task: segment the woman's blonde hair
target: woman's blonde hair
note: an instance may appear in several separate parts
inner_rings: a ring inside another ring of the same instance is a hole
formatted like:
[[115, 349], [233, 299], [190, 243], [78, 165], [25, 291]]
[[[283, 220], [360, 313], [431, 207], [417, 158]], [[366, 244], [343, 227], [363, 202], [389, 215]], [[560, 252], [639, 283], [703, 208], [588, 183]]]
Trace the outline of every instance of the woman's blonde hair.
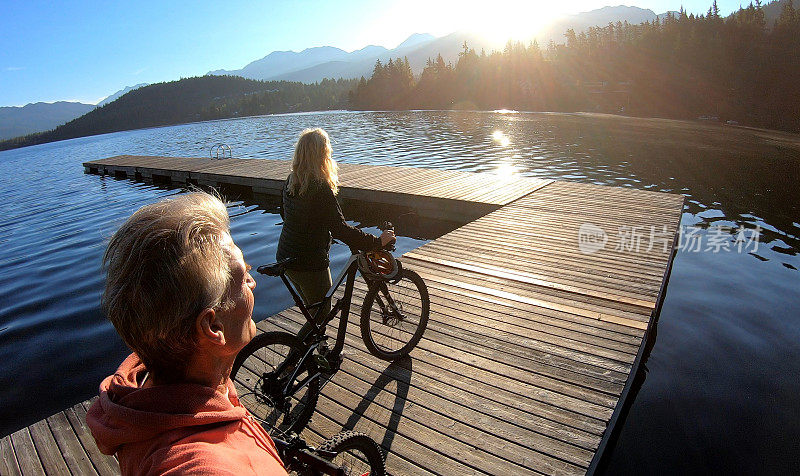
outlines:
[[103, 310], [127, 345], [139, 356], [149, 371], [164, 381], [178, 381], [184, 377], [187, 366], [196, 347], [195, 322], [199, 313], [206, 308], [225, 309], [230, 308], [231, 273], [228, 249], [222, 244], [229, 232], [229, 218], [225, 204], [217, 197], [201, 192], [181, 195], [142, 207], [131, 216], [111, 238], [103, 258], [107, 279], [102, 301]]
[[338, 192], [338, 166], [332, 158], [332, 150], [328, 134], [321, 128], [303, 130], [296, 143], [292, 164], [292, 171], [289, 178], [288, 191], [293, 195], [303, 195], [309, 188], [313, 182], [317, 181], [328, 184], [335, 196]]

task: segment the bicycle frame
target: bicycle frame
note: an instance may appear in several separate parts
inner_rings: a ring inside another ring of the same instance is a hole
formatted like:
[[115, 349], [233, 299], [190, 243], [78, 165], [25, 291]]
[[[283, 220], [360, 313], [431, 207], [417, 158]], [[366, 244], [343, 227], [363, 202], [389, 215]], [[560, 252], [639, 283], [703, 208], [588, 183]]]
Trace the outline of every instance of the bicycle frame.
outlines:
[[[323, 334], [322, 330], [335, 318], [337, 312], [341, 310], [339, 333], [337, 335], [337, 340], [334, 350], [339, 352], [343, 349], [347, 321], [355, 278], [358, 268], [357, 264], [358, 254], [353, 254], [348, 260], [344, 268], [327, 292], [323, 301], [306, 306], [284, 273], [280, 276], [306, 320], [314, 326], [314, 330], [303, 339], [303, 343], [310, 343], [308, 337], [317, 337]], [[324, 304], [332, 300], [333, 295], [346, 278], [344, 296], [330, 310], [324, 320], [318, 324], [324, 310]], [[310, 311], [317, 308], [313, 318]]]
[[[286, 287], [289, 291], [295, 303], [307, 321], [312, 324], [313, 328], [307, 335], [301, 336], [304, 353], [299, 359], [286, 359], [274, 372], [280, 376], [289, 366], [305, 362], [326, 338], [324, 330], [329, 323], [340, 313], [340, 319], [335, 346], [328, 352], [332, 355], [340, 355], [344, 346], [351, 302], [358, 265], [359, 251], [351, 248], [351, 256], [342, 270], [324, 297], [323, 301], [306, 306], [284, 272], [280, 276]], [[292, 395], [307, 385], [312, 380], [321, 376], [324, 372], [318, 371], [313, 375], [309, 375], [292, 386], [302, 369], [302, 365], [296, 365], [292, 371], [282, 390], [285, 395]], [[324, 304], [331, 301], [335, 292], [345, 282], [344, 296], [336, 302], [321, 322], [325, 308]], [[388, 292], [384, 293], [388, 303], [384, 303], [380, 296], [376, 296], [376, 301], [386, 317], [387, 309], [395, 311], [396, 307]], [[376, 285], [365, 279], [368, 287]], [[316, 307], [313, 317], [310, 311]], [[385, 284], [377, 283], [381, 285], [385, 288]]]
[[[297, 362], [304, 362], [313, 352], [325, 338], [324, 328], [335, 318], [337, 313], [341, 312], [339, 326], [335, 345], [330, 352], [334, 355], [340, 354], [344, 346], [350, 307], [356, 274], [358, 270], [358, 254], [354, 252], [348, 260], [344, 268], [326, 294], [323, 301], [306, 306], [284, 273], [279, 275], [292, 296], [295, 303], [307, 321], [313, 325], [313, 330], [303, 337], [304, 354]], [[315, 375], [310, 375], [290, 388], [303, 366], [297, 365], [294, 369], [283, 390], [285, 394], [290, 395], [295, 393], [308, 384], [312, 379], [320, 377], [323, 373], [318, 371]], [[331, 301], [334, 293], [346, 279], [344, 296], [336, 302], [319, 325], [318, 321], [325, 309], [324, 303]], [[294, 363], [287, 359], [274, 371], [279, 375], [284, 371], [286, 367]], [[316, 308], [314, 315], [312, 317], [310, 310]]]
[[[333, 464], [330, 460], [335, 454], [322, 452], [316, 453], [310, 450], [305, 441], [296, 436], [288, 441], [275, 437], [272, 438], [285, 464], [287, 464], [287, 470], [296, 460], [301, 466], [308, 466], [312, 469], [323, 474], [338, 476], [344, 476], [344, 469]], [[330, 459], [326, 459], [320, 456], [326, 456]]]

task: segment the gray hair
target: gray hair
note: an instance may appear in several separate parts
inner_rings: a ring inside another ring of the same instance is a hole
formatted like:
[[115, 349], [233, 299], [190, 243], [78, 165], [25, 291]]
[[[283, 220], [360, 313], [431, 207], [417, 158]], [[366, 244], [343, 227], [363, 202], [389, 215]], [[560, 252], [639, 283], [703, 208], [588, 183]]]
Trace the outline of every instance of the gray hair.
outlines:
[[103, 310], [127, 345], [136, 352], [150, 372], [166, 381], [179, 380], [184, 377], [189, 360], [196, 347], [194, 327], [197, 315], [206, 308], [224, 309], [229, 306], [231, 275], [228, 253], [221, 243], [229, 229], [229, 218], [225, 204], [218, 197], [202, 192], [192, 192], [145, 206], [136, 211], [111, 238], [103, 258], [107, 279], [102, 301]]

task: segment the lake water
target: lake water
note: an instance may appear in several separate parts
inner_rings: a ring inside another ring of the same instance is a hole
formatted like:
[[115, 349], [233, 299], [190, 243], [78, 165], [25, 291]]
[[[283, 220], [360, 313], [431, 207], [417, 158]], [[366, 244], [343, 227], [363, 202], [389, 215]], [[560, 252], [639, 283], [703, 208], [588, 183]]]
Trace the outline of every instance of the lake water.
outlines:
[[[644, 379], [607, 461], [609, 473], [742, 472], [800, 472], [800, 271], [800, 139], [796, 136], [703, 124], [590, 115], [484, 113], [480, 112], [331, 112], [255, 117], [116, 133], [0, 152], [0, 403], [2, 436], [96, 393], [97, 383], [114, 369], [127, 352], [98, 307], [103, 284], [100, 263], [106, 239], [136, 208], [181, 191], [82, 173], [81, 162], [121, 154], [203, 157], [217, 141], [230, 144], [236, 157], [289, 159], [296, 134], [305, 127], [322, 126], [332, 135], [335, 158], [341, 162], [411, 166], [523, 175], [679, 193], [687, 198], [681, 225], [700, 241], [700, 248], [685, 245], [677, 254]], [[281, 221], [269, 204], [234, 202], [230, 208], [233, 236], [251, 264], [273, 261]], [[270, 315], [290, 305], [280, 282], [257, 277], [256, 312], [259, 318]], [[398, 247], [401, 253], [437, 236], [437, 230], [407, 230]], [[740, 227], [759, 238], [739, 251], [729, 230]], [[340, 246], [333, 251], [334, 266], [341, 265], [349, 251]], [[370, 220], [352, 216], [373, 233], [379, 233]], [[709, 246], [721, 235], [728, 249]]]

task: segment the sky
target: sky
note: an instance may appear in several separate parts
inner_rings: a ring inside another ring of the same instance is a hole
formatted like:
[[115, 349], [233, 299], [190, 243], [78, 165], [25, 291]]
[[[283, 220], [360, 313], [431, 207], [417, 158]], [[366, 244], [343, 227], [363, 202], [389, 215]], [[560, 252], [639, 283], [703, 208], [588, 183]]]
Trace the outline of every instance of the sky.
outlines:
[[[441, 36], [460, 30], [479, 31], [495, 36], [535, 29], [551, 18], [618, 4], [619, 0], [522, 1], [518, 0], [436, 0], [242, 1], [238, 0], [152, 1], [77, 1], [0, 0], [0, 106], [21, 106], [31, 102], [76, 101], [93, 104], [124, 87], [140, 83], [152, 83], [202, 75], [217, 69], [237, 69], [274, 51], [299, 51], [309, 47], [329, 45], [352, 51], [371, 44], [394, 48], [413, 33], [428, 33]], [[637, 0], [633, 5], [660, 13], [681, 8], [680, 0]], [[683, 0], [682, 4], [689, 13], [706, 13], [711, 0]], [[726, 15], [739, 7], [739, 0], [717, 0], [721, 13]]]

